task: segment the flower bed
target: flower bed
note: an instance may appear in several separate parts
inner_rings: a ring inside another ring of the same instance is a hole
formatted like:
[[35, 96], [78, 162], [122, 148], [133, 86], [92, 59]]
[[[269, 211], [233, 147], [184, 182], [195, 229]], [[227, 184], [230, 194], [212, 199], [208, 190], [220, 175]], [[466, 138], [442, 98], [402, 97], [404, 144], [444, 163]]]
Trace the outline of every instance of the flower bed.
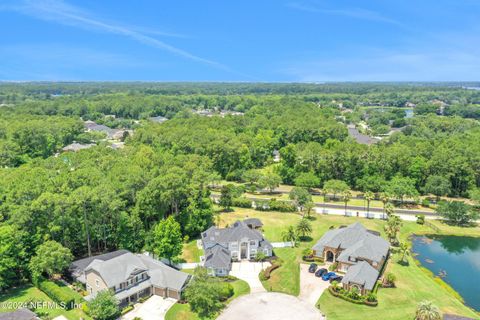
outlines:
[[362, 296], [361, 295], [359, 299], [354, 299], [348, 296], [343, 292], [341, 291], [336, 291], [331, 285], [328, 289], [330, 293], [334, 296], [353, 303], [358, 304], [363, 304], [365, 305], [374, 307], [378, 305], [378, 301], [369, 301], [364, 297]]

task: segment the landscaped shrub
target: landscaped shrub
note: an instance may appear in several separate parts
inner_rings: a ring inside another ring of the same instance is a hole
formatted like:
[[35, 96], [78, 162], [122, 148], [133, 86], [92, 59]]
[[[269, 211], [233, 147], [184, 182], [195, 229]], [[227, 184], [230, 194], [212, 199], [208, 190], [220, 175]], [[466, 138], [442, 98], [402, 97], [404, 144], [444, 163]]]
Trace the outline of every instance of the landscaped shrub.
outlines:
[[75, 297], [73, 294], [69, 294], [58, 285], [54, 282], [42, 279], [37, 282], [37, 287], [42, 291], [54, 301], [59, 304], [67, 310], [73, 308], [75, 301]]
[[390, 272], [385, 275], [382, 285], [384, 287], [395, 287], [396, 276], [392, 273]]
[[375, 294], [371, 292], [367, 295], [366, 299], [367, 301], [372, 302], [376, 302], [377, 300], [377, 298]]
[[358, 299], [352, 299], [352, 298], [348, 296], [348, 291], [344, 290], [345, 289], [340, 289], [336, 291], [330, 286], [328, 289], [330, 293], [331, 294], [335, 297], [337, 297], [350, 302], [357, 304], [362, 304], [370, 306], [376, 306], [378, 305], [378, 301], [369, 301], [365, 298], [361, 296], [360, 295]]
[[149, 299], [149, 296], [144, 296], [146, 297], [142, 297], [137, 300], [139, 301], [137, 302], [142, 303]]
[[232, 296], [233, 296], [234, 292], [233, 286], [230, 283], [226, 282], [219, 282], [218, 285], [218, 292], [220, 297], [220, 301], [225, 301]]
[[425, 215], [418, 215], [416, 216], [417, 220], [417, 224], [419, 224], [423, 225], [425, 222]]
[[288, 212], [295, 212], [298, 210], [297, 209], [294, 204], [284, 201], [278, 201], [274, 199], [271, 199], [268, 204], [268, 206], [271, 211]]
[[430, 200], [426, 198], [424, 198], [421, 203], [421, 205], [424, 207], [428, 207], [426, 208], [430, 207]]
[[239, 198], [234, 198], [232, 201], [232, 206], [236, 207], [245, 208], [251, 208], [252, 206], [252, 200], [246, 199], [248, 198], [241, 197]]
[[338, 266], [338, 262], [334, 262], [336, 263], [331, 264], [328, 269], [330, 270], [328, 271], [332, 271], [336, 270]]
[[123, 315], [129, 312], [134, 309], [134, 306], [132, 305], [130, 305], [128, 306], [123, 309], [122, 308], [121, 315]]

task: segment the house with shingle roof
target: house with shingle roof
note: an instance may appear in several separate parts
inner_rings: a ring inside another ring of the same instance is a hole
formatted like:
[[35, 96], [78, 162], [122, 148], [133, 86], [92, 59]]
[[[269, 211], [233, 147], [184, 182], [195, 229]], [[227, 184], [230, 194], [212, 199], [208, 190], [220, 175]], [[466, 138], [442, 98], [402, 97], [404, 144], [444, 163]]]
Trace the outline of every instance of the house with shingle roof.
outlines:
[[227, 276], [231, 270], [232, 261], [237, 261], [247, 259], [254, 259], [260, 251], [266, 256], [272, 256], [273, 252], [273, 248], [269, 241], [266, 240], [258, 229], [263, 225], [259, 219], [248, 219], [243, 221], [236, 221], [232, 226], [225, 228], [219, 228], [212, 226], [201, 234], [202, 244], [205, 254], [202, 258], [205, 266], [211, 275], [220, 276]]
[[330, 230], [313, 246], [313, 251], [315, 256], [321, 258], [328, 264], [337, 264], [336, 270], [342, 272], [346, 273], [342, 281], [343, 287], [347, 289], [356, 286], [363, 295], [368, 291], [372, 290], [379, 276], [379, 273], [383, 266], [389, 254], [390, 245], [387, 241], [379, 236], [377, 232], [366, 229], [363, 225], [357, 222], [348, 226]]
[[74, 261], [71, 265], [69, 269], [73, 279], [84, 284], [89, 295], [84, 298], [88, 301], [95, 297], [98, 292], [109, 289], [113, 292], [118, 300], [120, 305], [126, 305], [136, 301], [140, 298], [155, 295], [180, 299], [181, 294], [191, 276], [168, 266], [161, 262], [143, 254], [134, 254], [126, 250], [118, 250], [118, 251]]
[[0, 320], [40, 320], [40, 318], [33, 312], [28, 309], [24, 308], [21, 308], [11, 312], [0, 313]]

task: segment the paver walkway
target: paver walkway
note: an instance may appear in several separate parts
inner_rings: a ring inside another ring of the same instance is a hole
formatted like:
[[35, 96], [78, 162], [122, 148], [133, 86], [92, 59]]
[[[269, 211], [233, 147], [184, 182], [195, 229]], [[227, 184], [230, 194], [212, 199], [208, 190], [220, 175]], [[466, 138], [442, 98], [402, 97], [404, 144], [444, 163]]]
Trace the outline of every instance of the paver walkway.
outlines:
[[262, 292], [266, 291], [263, 286], [259, 279], [259, 275], [260, 271], [265, 269], [271, 265], [269, 262], [258, 262], [243, 261], [237, 262], [232, 263], [232, 269], [230, 275], [234, 276], [240, 279], [245, 281], [249, 284], [251, 293]]
[[[299, 298], [315, 306], [318, 300], [323, 293], [330, 285], [329, 281], [323, 281], [321, 278], [317, 277], [312, 273], [308, 272], [309, 265], [301, 263], [300, 266], [300, 293]], [[319, 268], [323, 268], [326, 266], [319, 266]]]

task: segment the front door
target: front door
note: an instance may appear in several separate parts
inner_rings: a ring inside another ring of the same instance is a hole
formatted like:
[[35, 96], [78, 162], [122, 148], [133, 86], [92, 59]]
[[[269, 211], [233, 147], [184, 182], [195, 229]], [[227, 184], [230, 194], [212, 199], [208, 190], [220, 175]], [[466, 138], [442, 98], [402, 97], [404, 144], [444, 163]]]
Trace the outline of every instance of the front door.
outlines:
[[247, 249], [248, 243], [244, 242], [242, 243], [241, 244], [241, 259], [246, 259], [247, 257]]

